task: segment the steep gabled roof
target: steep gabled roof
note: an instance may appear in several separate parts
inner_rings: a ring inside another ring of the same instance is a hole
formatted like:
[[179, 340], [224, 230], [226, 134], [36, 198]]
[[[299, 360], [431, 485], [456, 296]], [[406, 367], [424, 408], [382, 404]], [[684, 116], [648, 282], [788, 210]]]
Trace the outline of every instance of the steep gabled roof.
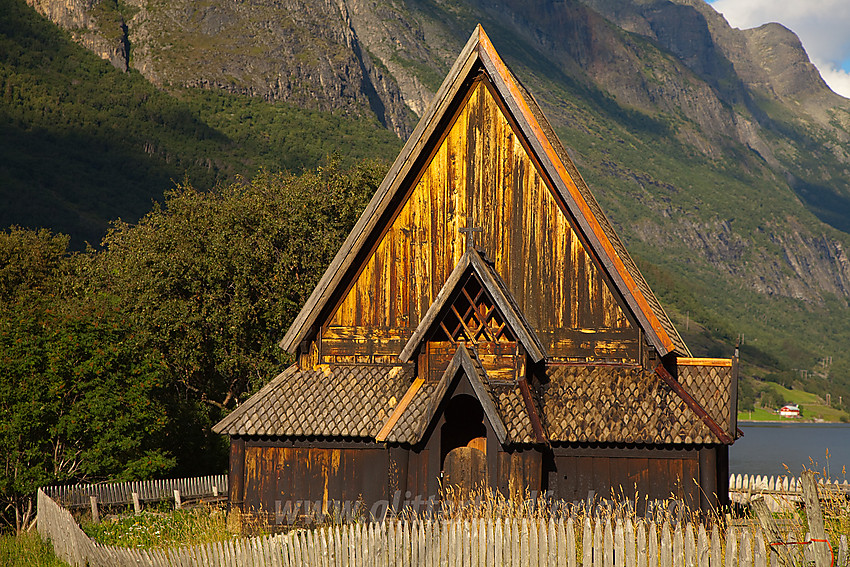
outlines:
[[533, 329], [527, 322], [503, 281], [490, 264], [484, 260], [474, 248], [470, 248], [463, 255], [443, 286], [399, 356], [401, 362], [409, 362], [421, 343], [425, 340], [433, 326], [438, 323], [439, 314], [447, 307], [447, 303], [463, 282], [463, 277], [469, 269], [476, 274], [510, 329], [531, 358], [535, 364], [546, 357], [546, 351]]
[[375, 232], [381, 230], [380, 221], [394, 204], [422, 154], [426, 152], [432, 139], [439, 134], [446, 117], [456, 100], [464, 96], [469, 87], [468, 79], [481, 70], [488, 76], [552, 185], [601, 264], [646, 334], [648, 340], [662, 356], [672, 352], [686, 357], [691, 354], [627, 252], [533, 98], [508, 69], [479, 24], [473, 33], [436, 95], [373, 198], [281, 342], [281, 347], [291, 352], [309, 335], [337, 288], [345, 283], [345, 276]]

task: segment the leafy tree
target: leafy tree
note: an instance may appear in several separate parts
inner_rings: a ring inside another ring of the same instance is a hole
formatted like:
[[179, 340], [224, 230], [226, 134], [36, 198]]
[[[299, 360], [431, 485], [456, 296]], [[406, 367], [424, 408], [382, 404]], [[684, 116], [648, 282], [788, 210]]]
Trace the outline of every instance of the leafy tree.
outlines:
[[786, 401], [781, 393], [770, 387], [762, 392], [760, 400], [762, 407], [778, 409], [785, 405]]
[[0, 503], [3, 507], [0, 518], [20, 532], [33, 521], [33, 497], [37, 487], [58, 482], [148, 478], [171, 470], [175, 462], [167, 447], [166, 435], [170, 428], [160, 361], [138, 350], [134, 335], [127, 330], [113, 300], [103, 296], [81, 294], [80, 275], [87, 259], [66, 253], [68, 237], [16, 229], [0, 233]]
[[738, 383], [738, 405], [739, 411], [753, 411], [755, 402], [755, 391], [749, 379], [743, 378]]
[[[99, 286], [119, 298], [131, 327], [140, 335], [140, 349], [163, 362], [168, 382], [183, 405], [193, 429], [182, 434], [198, 454], [210, 454], [222, 441], [216, 436], [208, 438], [210, 425], [291, 362], [277, 344], [347, 235], [385, 172], [382, 166], [369, 163], [344, 172], [335, 159], [325, 166], [301, 175], [261, 172], [253, 179], [201, 193], [186, 182], [169, 193], [163, 206], [155, 208], [135, 225], [117, 221], [103, 242], [103, 251], [97, 257]], [[211, 467], [209, 463], [196, 460], [188, 465]]]

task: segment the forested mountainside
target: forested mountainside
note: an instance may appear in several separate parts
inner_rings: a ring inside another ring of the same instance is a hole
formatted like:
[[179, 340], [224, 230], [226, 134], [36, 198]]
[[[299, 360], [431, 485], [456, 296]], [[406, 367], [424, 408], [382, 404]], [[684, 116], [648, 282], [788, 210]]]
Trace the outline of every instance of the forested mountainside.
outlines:
[[[336, 154], [348, 164], [367, 158], [391, 160], [403, 144], [395, 134], [383, 128], [373, 115], [354, 116], [304, 109], [284, 101], [270, 102], [220, 91], [191, 88], [166, 91], [156, 87], [136, 71], [121, 72], [71, 40], [71, 36], [37, 14], [22, 0], [0, 0], [0, 203], [0, 226], [46, 227], [71, 235], [73, 248], [100, 244], [110, 221], [120, 218], [133, 222], [151, 209], [152, 203], [186, 177], [198, 188], [207, 189], [240, 175], [251, 178], [261, 168], [296, 172], [321, 164], [329, 154]], [[85, 13], [85, 3], [72, 12], [78, 16]]]
[[[27, 0], [77, 40], [112, 62], [113, 69], [84, 60], [94, 71], [76, 78], [72, 63], [64, 71], [70, 85], [109, 80], [92, 91], [116, 96], [112, 104], [98, 104], [95, 93], [84, 96], [100, 107], [115, 108], [137, 91], [180, 110], [181, 120], [137, 118], [146, 126], [102, 126], [114, 120], [105, 114], [90, 134], [92, 149], [70, 153], [47, 110], [69, 99], [64, 93], [42, 107], [31, 101], [32, 114], [15, 114], [12, 96], [34, 101], [35, 86], [4, 81], [3, 127], [23, 141], [43, 132], [57, 146], [47, 154], [5, 161], [18, 179], [27, 179], [21, 169], [40, 180], [23, 210], [38, 209], [27, 217], [5, 216], [1, 221], [70, 230], [55, 205], [85, 195], [72, 183], [39, 179], [49, 159], [64, 159], [58, 169], [73, 168], [97, 155], [115, 155], [108, 144], [126, 143], [131, 157], [96, 164], [102, 174], [87, 191], [100, 191], [115, 207], [86, 213], [103, 221], [119, 215], [131, 218], [140, 212], [124, 194], [132, 184], [110, 182], [124, 163], [158, 175], [139, 182], [133, 194], [149, 198], [167, 187], [166, 179], [187, 172], [201, 184], [261, 165], [295, 167], [285, 159], [300, 146], [283, 140], [325, 140], [325, 148], [350, 149], [353, 137], [338, 137], [339, 124], [359, 124], [377, 141], [360, 145], [379, 157], [391, 157], [398, 148], [369, 128], [376, 123], [404, 139], [421, 114], [475, 25], [481, 23], [508, 64], [537, 100], [696, 355], [730, 355], [736, 339], [742, 338], [746, 374], [850, 398], [850, 357], [843, 348], [850, 336], [850, 169], [850, 101], [829, 91], [792, 32], [774, 23], [752, 30], [736, 30], [702, 0], [471, 0], [338, 0], [321, 2], [250, 0], [241, 2], [172, 0]], [[270, 135], [259, 118], [271, 108], [288, 113], [280, 132], [291, 125], [299, 133]], [[48, 64], [0, 55], [15, 73], [56, 74]], [[51, 60], [51, 48], [17, 39], [21, 53], [40, 53], [38, 61]], [[29, 23], [70, 51], [65, 39], [27, 16]], [[23, 0], [1, 0], [20, 13]], [[181, 141], [170, 146], [158, 140], [174, 136]], [[16, 35], [5, 26], [3, 42]], [[310, 166], [313, 153], [296, 163]], [[327, 128], [310, 127], [327, 119]], [[69, 124], [68, 137], [80, 129]]]

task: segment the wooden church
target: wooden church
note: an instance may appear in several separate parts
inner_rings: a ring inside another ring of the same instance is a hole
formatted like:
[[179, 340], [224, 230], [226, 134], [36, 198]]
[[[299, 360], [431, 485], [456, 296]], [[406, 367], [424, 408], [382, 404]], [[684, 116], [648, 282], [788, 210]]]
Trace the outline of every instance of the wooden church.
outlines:
[[394, 165], [284, 338], [281, 347], [297, 355], [297, 361], [213, 428], [231, 438], [229, 500], [232, 505], [254, 514], [273, 512], [282, 502], [321, 501], [325, 509], [334, 501], [371, 503], [439, 495], [440, 485], [480, 486], [506, 493], [545, 491], [569, 502], [616, 495], [654, 499], [676, 498], [704, 510], [728, 499], [728, 448], [736, 437], [737, 359], [693, 358], [530, 94], [505, 65], [480, 26], [474, 32]]

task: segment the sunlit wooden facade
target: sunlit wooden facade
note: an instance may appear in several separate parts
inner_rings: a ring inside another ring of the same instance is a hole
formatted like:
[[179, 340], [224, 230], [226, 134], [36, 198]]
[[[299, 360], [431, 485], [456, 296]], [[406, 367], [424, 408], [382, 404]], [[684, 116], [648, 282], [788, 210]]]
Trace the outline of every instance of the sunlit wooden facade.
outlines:
[[614, 492], [662, 499], [672, 494], [694, 506], [707, 507], [725, 501], [729, 446], [735, 437], [737, 359], [694, 359], [571, 162], [533, 98], [506, 67], [479, 26], [473, 34], [431, 105], [358, 223], [281, 343], [299, 361], [215, 427], [232, 438], [230, 501], [248, 511], [271, 510], [276, 502], [292, 500], [394, 500], [395, 494], [437, 495], [440, 480], [462, 485], [482, 484], [501, 491], [547, 491], [570, 501]]

